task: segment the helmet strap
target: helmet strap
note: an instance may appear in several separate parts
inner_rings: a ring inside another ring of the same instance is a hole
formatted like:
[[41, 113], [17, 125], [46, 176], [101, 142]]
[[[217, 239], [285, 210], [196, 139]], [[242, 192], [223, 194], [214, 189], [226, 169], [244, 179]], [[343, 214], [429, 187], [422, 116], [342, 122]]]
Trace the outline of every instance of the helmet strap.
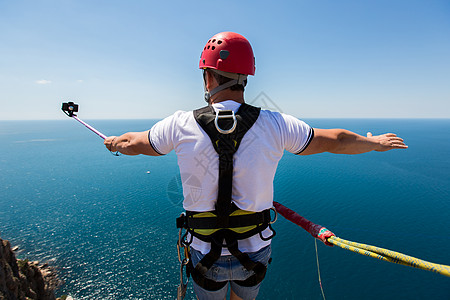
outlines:
[[209, 103], [211, 96], [211, 95], [207, 88], [206, 77], [206, 70], [204, 69], [202, 73], [203, 74], [203, 78], [204, 94], [204, 98], [207, 103]]
[[220, 75], [229, 78], [230, 78], [234, 79], [230, 81], [218, 86], [212, 90], [208, 92], [206, 81], [206, 73], [205, 75], [206, 70], [203, 70], [204, 88], [204, 97], [206, 102], [210, 103], [210, 100], [212, 96], [221, 91], [231, 87], [232, 86], [237, 84], [241, 85], [245, 87], [245, 82], [243, 82], [247, 79], [247, 75], [232, 73], [217, 70], [211, 69], [209, 69], [210, 71], [215, 72]]

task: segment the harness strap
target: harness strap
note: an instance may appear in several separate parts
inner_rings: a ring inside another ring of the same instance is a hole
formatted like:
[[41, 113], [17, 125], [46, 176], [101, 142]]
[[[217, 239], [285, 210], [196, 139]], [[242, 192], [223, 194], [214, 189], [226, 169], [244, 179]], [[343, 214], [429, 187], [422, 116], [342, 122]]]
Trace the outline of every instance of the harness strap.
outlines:
[[[220, 283], [212, 284], [204, 275], [221, 256], [222, 247], [226, 246], [232, 255], [236, 257], [247, 270], [254, 271], [255, 275], [250, 277], [248, 281], [242, 281], [242, 284], [259, 283], [264, 277], [267, 269], [262, 263], [252, 261], [249, 256], [238, 249], [238, 235], [230, 230], [230, 223], [239, 222], [229, 215], [237, 208], [232, 202], [233, 157], [238, 149], [243, 137], [256, 121], [260, 113], [260, 109], [243, 103], [235, 114], [231, 111], [221, 111], [216, 114], [212, 105], [194, 111], [194, 118], [201, 127], [208, 135], [219, 157], [218, 197], [215, 206], [213, 225], [208, 224], [204, 221], [187, 216], [185, 222], [188, 231], [195, 236], [200, 236], [193, 233], [192, 229], [199, 229], [195, 225], [219, 230], [206, 238], [211, 244], [211, 250], [192, 269], [193, 280], [205, 289], [212, 288], [216, 290], [224, 286]], [[270, 212], [256, 213], [254, 217], [250, 217], [247, 221], [243, 219], [240, 224], [256, 225], [256, 229], [252, 233], [260, 232], [267, 227], [270, 221]], [[259, 217], [262, 222], [255, 224]], [[225, 240], [226, 245], [222, 245]]]
[[204, 275], [220, 257], [221, 255], [222, 247], [222, 243], [219, 244], [217, 241], [215, 241], [211, 243], [211, 249], [197, 264], [194, 269], [197, 272], [204, 276]]
[[[225, 286], [226, 282], [217, 282], [205, 277], [206, 273], [216, 261], [220, 258], [221, 254], [222, 244], [215, 241], [211, 243], [211, 250], [197, 263], [195, 267], [192, 264], [191, 260], [189, 260], [190, 265], [188, 265], [189, 272], [192, 276], [193, 280], [200, 286], [205, 289], [211, 291], [219, 290]], [[249, 271], [255, 272], [247, 280], [235, 281], [238, 285], [245, 286], [253, 286], [261, 282], [264, 278], [266, 274], [267, 268], [265, 265], [260, 262], [255, 262], [251, 260], [247, 253], [241, 252], [238, 248], [238, 242], [226, 233], [224, 234], [228, 249], [232, 255], [236, 257], [243, 266]]]
[[261, 274], [263, 279], [266, 271], [266, 267], [263, 264], [259, 262], [255, 262], [251, 260], [247, 253], [245, 253], [241, 252], [238, 248], [238, 244], [237, 242], [233, 242], [232, 237], [228, 236], [230, 235], [225, 234], [225, 239], [227, 243], [228, 247], [228, 249], [232, 255], [236, 257], [243, 266], [249, 271], [254, 271], [256, 275], [257, 274]]
[[[232, 183], [233, 167], [233, 155], [237, 150], [245, 134], [253, 125], [256, 121], [261, 109], [242, 103], [235, 115], [237, 122], [236, 128], [232, 133], [226, 134], [219, 133], [214, 123], [215, 117], [215, 112], [213, 106], [208, 106], [194, 111], [194, 116], [196, 120], [210, 138], [214, 148], [219, 155], [219, 172], [218, 195], [216, 206], [216, 210], [220, 227], [227, 228], [227, 217], [231, 212]], [[220, 128], [232, 128], [232, 118], [223, 118], [217, 121], [221, 123]]]
[[[249, 226], [257, 224], [266, 224], [271, 221], [270, 208], [261, 212], [256, 212], [251, 214], [241, 215], [233, 215], [234, 211], [229, 217], [228, 223], [230, 229]], [[210, 216], [194, 217], [197, 215], [191, 212], [187, 212], [185, 219], [187, 227], [197, 229], [213, 229], [222, 228], [217, 226], [217, 217], [213, 214]]]

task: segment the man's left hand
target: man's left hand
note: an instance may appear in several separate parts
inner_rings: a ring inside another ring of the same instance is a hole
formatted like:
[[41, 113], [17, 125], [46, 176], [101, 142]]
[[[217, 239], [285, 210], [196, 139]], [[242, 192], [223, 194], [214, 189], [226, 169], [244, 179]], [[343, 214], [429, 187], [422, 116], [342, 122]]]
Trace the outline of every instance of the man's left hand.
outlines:
[[409, 146], [405, 145], [404, 140], [393, 133], [388, 133], [376, 136], [373, 136], [371, 132], [367, 132], [367, 138], [372, 140], [376, 142], [379, 146], [374, 150], [377, 151], [382, 152], [393, 149], [404, 149], [409, 148], [407, 147]]

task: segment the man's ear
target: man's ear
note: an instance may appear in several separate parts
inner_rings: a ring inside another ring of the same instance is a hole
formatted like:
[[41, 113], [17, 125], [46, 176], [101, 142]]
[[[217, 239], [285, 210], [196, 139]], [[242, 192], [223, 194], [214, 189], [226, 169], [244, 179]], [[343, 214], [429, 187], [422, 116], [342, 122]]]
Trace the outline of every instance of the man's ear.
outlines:
[[218, 84], [214, 76], [211, 71], [207, 69], [206, 71], [205, 69], [206, 75], [206, 87], [208, 91], [210, 91], [216, 87], [218, 86]]

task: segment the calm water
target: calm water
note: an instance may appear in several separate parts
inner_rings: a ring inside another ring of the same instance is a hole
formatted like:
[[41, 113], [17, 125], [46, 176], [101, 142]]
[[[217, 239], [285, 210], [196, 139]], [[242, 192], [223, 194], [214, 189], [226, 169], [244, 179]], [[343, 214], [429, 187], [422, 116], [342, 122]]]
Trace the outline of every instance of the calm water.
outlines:
[[[48, 261], [58, 269], [66, 284], [57, 293], [69, 294], [78, 299], [175, 299], [178, 280], [178, 264], [175, 244], [177, 236], [174, 219], [182, 211], [177, 162], [173, 153], [161, 158], [113, 156], [105, 150], [100, 139], [74, 120], [55, 121], [22, 121], [0, 122], [0, 236], [21, 247], [18, 257]], [[383, 153], [371, 153], [355, 156], [323, 154], [307, 157], [298, 157], [287, 153], [280, 163], [275, 183], [275, 199], [315, 222], [326, 226], [342, 238], [387, 248], [437, 263], [450, 264], [450, 120], [320, 120], [307, 120], [312, 126], [322, 128], [343, 127], [363, 134], [368, 131], [375, 133], [394, 132], [403, 137], [411, 148]], [[450, 299], [450, 278], [438, 274], [384, 262], [335, 247], [331, 248], [320, 244], [318, 249], [322, 282], [327, 299]], [[273, 260], [258, 299], [322, 299], [318, 279], [313, 238], [300, 228], [280, 218], [275, 225], [278, 234], [273, 242]], [[108, 135], [149, 129], [155, 121], [128, 121], [90, 121], [92, 125]], [[190, 285], [186, 299], [194, 299]]]

